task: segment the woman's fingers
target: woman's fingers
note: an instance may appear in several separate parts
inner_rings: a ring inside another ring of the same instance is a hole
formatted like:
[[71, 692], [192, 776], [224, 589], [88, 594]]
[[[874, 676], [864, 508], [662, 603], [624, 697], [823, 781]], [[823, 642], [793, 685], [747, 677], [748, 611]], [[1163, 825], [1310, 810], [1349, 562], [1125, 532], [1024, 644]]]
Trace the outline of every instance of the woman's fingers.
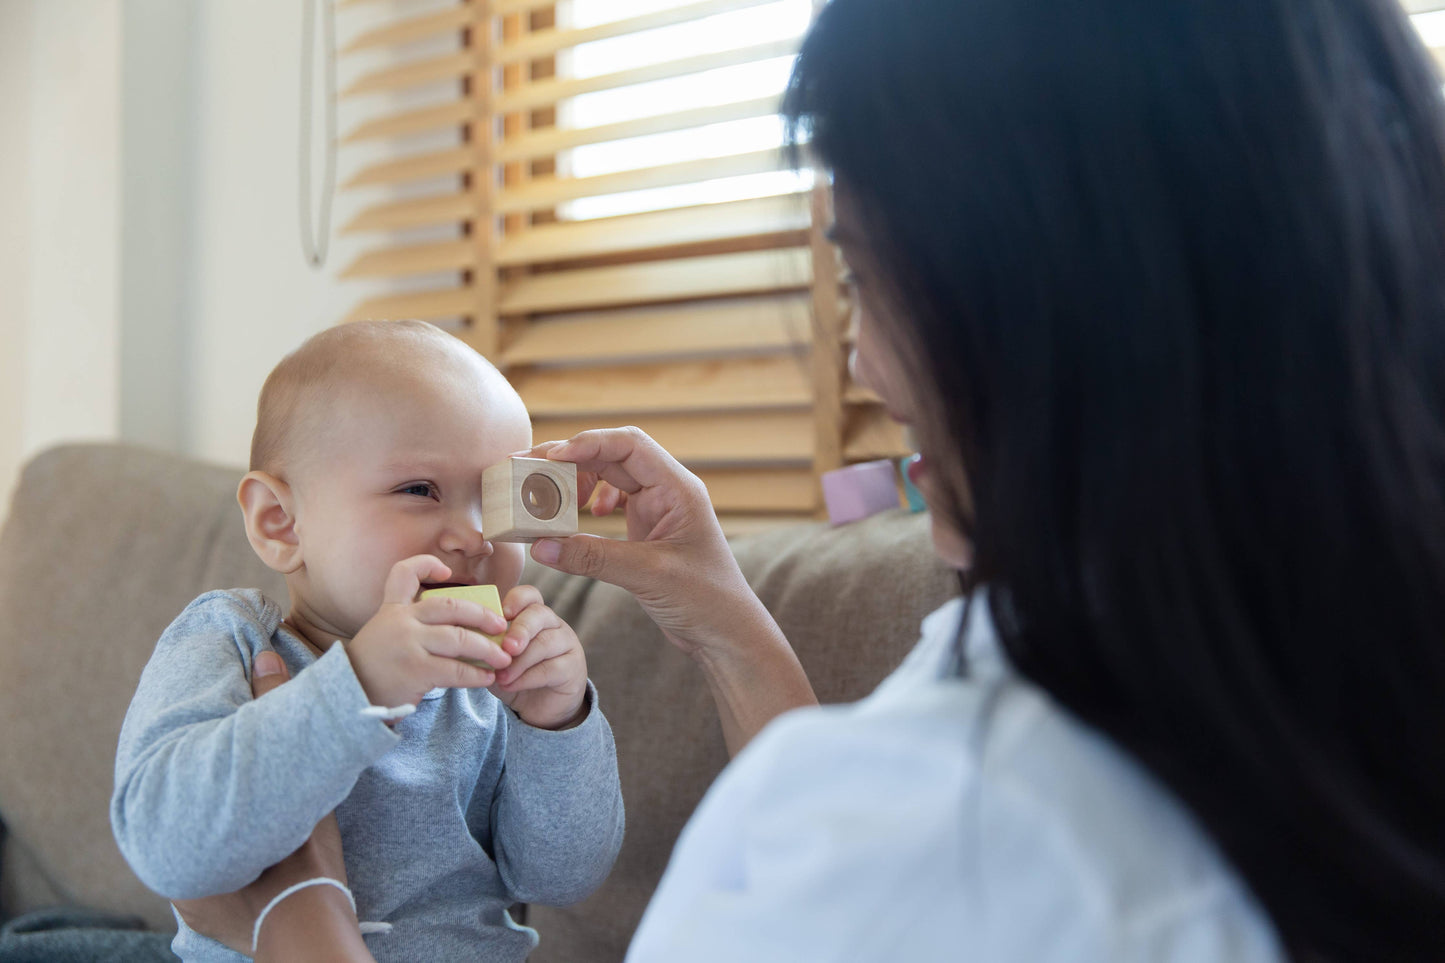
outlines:
[[576, 463], [579, 472], [594, 472], [604, 481], [626, 493], [634, 493], [645, 487], [663, 484], [686, 474], [686, 470], [651, 438], [636, 427], [587, 430], [558, 445], [548, 445], [545, 457]]
[[531, 557], [537, 562], [565, 573], [597, 579], [617, 585], [634, 593], [651, 588], [653, 581], [653, 571], [659, 546], [655, 543], [616, 540], [590, 535], [580, 534], [561, 539], [543, 539], [532, 544]]
[[596, 488], [596, 494], [591, 507], [591, 513], [596, 517], [608, 516], [620, 507], [625, 508], [627, 500], [627, 494], [605, 482], [600, 482]]

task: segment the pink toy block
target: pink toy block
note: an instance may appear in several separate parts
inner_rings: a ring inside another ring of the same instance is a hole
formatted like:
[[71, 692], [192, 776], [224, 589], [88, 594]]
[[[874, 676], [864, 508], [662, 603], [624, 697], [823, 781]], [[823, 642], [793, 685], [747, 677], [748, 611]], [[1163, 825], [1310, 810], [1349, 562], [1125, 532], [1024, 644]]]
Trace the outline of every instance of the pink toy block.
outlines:
[[821, 477], [824, 497], [830, 521], [835, 526], [859, 520], [882, 511], [900, 506], [900, 499], [893, 462], [887, 459], [856, 464], [824, 473]]

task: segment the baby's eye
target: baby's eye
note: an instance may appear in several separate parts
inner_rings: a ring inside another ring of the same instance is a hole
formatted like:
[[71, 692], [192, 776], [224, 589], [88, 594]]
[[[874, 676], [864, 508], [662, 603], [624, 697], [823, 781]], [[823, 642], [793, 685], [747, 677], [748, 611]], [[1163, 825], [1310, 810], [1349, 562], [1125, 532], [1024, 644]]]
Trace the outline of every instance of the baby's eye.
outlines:
[[411, 484], [397, 490], [398, 493], [412, 495], [425, 498], [431, 498], [436, 497], [437, 491], [433, 484], [425, 482]]

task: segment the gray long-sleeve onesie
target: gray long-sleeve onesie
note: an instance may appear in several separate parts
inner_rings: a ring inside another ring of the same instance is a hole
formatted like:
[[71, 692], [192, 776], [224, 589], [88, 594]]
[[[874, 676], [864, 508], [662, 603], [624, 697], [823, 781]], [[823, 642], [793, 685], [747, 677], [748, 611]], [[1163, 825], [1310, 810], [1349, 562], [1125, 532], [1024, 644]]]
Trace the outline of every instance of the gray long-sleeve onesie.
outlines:
[[[164, 633], [143, 673], [120, 734], [111, 816], [119, 847], [144, 883], [173, 900], [233, 891], [297, 848], [325, 814], [335, 809], [343, 838], [347, 872], [361, 920], [391, 922], [391, 932], [366, 937], [377, 960], [522, 960], [538, 941], [534, 930], [514, 924], [505, 910], [512, 902], [569, 903], [585, 897], [606, 877], [620, 847], [624, 818], [612, 735], [589, 682], [590, 711], [580, 726], [559, 733], [527, 726], [485, 690], [435, 689], [394, 729], [362, 712], [369, 704], [342, 645], [334, 645], [319, 659], [282, 625], [279, 607], [252, 589], [208, 593], [195, 600]], [[294, 679], [258, 700], [252, 698], [249, 680], [254, 657], [269, 647], [280, 654]], [[186, 961], [231, 961], [245, 958], [190, 930], [180, 921], [173, 949]]]

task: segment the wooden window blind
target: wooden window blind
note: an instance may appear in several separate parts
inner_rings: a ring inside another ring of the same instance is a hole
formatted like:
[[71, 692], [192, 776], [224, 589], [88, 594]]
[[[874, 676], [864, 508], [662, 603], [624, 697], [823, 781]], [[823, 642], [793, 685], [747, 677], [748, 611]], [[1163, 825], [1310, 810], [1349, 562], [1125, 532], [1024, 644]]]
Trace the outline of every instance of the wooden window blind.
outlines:
[[[705, 479], [723, 524], [732, 531], [821, 514], [820, 474], [845, 463], [904, 454], [902, 435], [867, 392], [848, 381], [846, 315], [834, 252], [821, 235], [830, 217], [825, 190], [802, 181], [777, 186], [785, 165], [776, 148], [741, 135], [776, 114], [781, 79], [765, 90], [737, 79], [749, 66], [787, 64], [806, 20], [791, 33], [772, 30], [801, 0], [391, 0], [379, 14], [380, 0], [339, 0], [343, 36], [347, 8], [371, 6], [370, 23], [342, 45], [342, 67], [386, 49], [386, 66], [358, 70], [342, 92], [363, 118], [342, 140], [384, 156], [358, 170], [342, 185], [372, 200], [342, 231], [363, 236], [367, 246], [341, 273], [380, 286], [345, 318], [422, 318], [446, 326], [505, 371], [532, 410], [538, 438], [564, 437], [591, 426], [639, 424]], [[1403, 0], [1408, 12], [1445, 71], [1445, 0]], [[628, 52], [610, 65], [594, 54], [608, 45]], [[771, 177], [772, 186], [749, 194], [745, 185]], [[744, 17], [757, 18], [742, 31], [724, 29]], [[404, 110], [391, 107], [400, 92], [413, 99]], [[632, 161], [605, 158], [631, 146]]]
[[[368, 248], [342, 271], [342, 277], [379, 279], [395, 288], [362, 300], [345, 320], [422, 318], [445, 326], [504, 370], [528, 405], [538, 439], [565, 437], [589, 427], [636, 423], [703, 477], [725, 528], [732, 532], [821, 515], [820, 473], [853, 461], [903, 455], [902, 435], [874, 399], [847, 379], [847, 315], [835, 252], [822, 236], [830, 219], [826, 190], [790, 172], [775, 143], [757, 143], [759, 125], [775, 124], [780, 88], [812, 7], [797, 0], [548, 0], [486, 0], [442, 4], [394, 2], [395, 20], [356, 33], [341, 47], [343, 57], [392, 46], [397, 64], [358, 74], [341, 92], [348, 99], [411, 88], [436, 95], [402, 111], [367, 113], [342, 142], [384, 142], [386, 157], [355, 172], [342, 187], [377, 195], [342, 231], [365, 234]], [[456, 146], [417, 148], [440, 129], [461, 132]], [[409, 233], [453, 224], [455, 236], [417, 242]], [[346, 33], [345, 9], [369, 0], [341, 0], [340, 32]], [[441, 36], [455, 38], [455, 50], [425, 45]], [[775, 76], [769, 89], [757, 89], [757, 75]], [[617, 531], [618, 522], [601, 521], [593, 530]]]

